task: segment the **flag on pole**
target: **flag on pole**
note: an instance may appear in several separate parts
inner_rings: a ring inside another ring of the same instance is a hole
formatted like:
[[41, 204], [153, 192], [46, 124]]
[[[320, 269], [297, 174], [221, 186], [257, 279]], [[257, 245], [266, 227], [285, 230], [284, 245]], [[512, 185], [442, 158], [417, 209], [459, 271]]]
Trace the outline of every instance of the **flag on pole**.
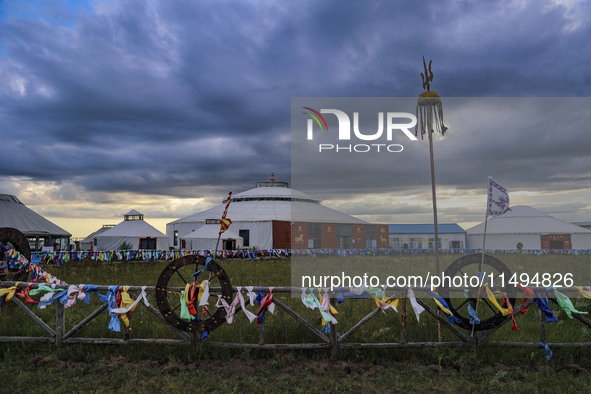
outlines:
[[226, 218], [228, 208], [230, 204], [232, 194], [231, 190], [227, 199], [227, 203], [221, 219], [220, 220], [220, 228], [219, 235], [220, 235], [228, 229], [232, 222], [229, 218]]
[[507, 189], [502, 186], [492, 179], [492, 177], [488, 177], [489, 182], [488, 185], [488, 190], [487, 215], [501, 215], [510, 210], [509, 205], [509, 197], [507, 191]]

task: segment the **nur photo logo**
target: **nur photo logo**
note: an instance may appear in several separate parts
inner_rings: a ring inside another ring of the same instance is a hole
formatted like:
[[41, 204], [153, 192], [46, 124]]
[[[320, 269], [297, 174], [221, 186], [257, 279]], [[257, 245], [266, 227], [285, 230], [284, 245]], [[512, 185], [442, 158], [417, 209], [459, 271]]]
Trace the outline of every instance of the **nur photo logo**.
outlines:
[[[415, 136], [410, 130], [417, 125], [417, 119], [415, 115], [405, 112], [377, 112], [377, 125], [377, 131], [375, 126], [371, 129], [360, 126], [360, 116], [358, 111], [352, 111], [352, 117], [344, 111], [339, 109], [324, 109], [316, 110], [310, 107], [301, 107], [307, 111], [303, 113], [309, 117], [307, 120], [306, 137], [308, 141], [314, 141], [315, 130], [322, 132], [329, 130], [327, 121], [323, 114], [334, 115], [327, 118], [337, 121], [338, 131], [334, 136], [338, 143], [318, 143], [318, 152], [332, 151], [337, 152], [362, 153], [373, 152], [389, 152], [393, 153], [402, 152], [404, 148], [401, 144], [391, 143], [396, 135], [403, 135], [411, 141], [418, 141]], [[355, 141], [357, 140], [365, 143], [339, 143], [342, 141]]]

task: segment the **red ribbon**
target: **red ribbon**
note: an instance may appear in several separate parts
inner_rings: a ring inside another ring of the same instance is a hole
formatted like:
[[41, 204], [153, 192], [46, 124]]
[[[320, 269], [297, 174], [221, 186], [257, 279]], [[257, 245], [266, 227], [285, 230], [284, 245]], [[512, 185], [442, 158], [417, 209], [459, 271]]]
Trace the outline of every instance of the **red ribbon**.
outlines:
[[267, 311], [269, 306], [272, 304], [273, 300], [273, 295], [272, 291], [273, 289], [271, 286], [269, 289], [269, 294], [268, 294], [264, 297], [263, 298], [260, 303], [260, 307], [257, 314], [257, 324], [260, 324], [265, 311]]
[[196, 300], [197, 298], [196, 291], [197, 287], [196, 282], [194, 282], [190, 285], [189, 290], [188, 298], [189, 302], [187, 304], [188, 310], [192, 317], [197, 315], [197, 311], [195, 307]]
[[39, 302], [31, 298], [29, 294], [30, 290], [31, 290], [32, 284], [29, 284], [25, 289], [18, 293], [15, 294], [20, 297], [25, 299], [25, 303], [32, 304], [38, 304]]
[[[527, 297], [535, 297], [535, 292], [531, 289], [527, 287], [522, 286], [518, 284], [517, 287], [522, 290], [522, 291], [526, 297], [521, 302], [521, 304], [525, 303], [527, 301]], [[520, 312], [521, 315], [525, 314], [528, 310], [527, 308], [523, 308]]]
[[510, 311], [510, 315], [513, 322], [512, 330], [518, 331], [519, 329], [517, 326], [516, 321], [514, 317], [513, 309], [510, 302], [508, 298], [504, 297], [502, 300]]

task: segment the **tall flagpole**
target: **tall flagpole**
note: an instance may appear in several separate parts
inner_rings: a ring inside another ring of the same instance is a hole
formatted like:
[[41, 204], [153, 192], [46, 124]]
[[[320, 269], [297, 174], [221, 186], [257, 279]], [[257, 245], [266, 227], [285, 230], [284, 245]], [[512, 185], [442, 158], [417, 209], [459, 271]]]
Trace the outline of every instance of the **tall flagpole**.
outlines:
[[[482, 270], [483, 270], [485, 254], [485, 245], [487, 229], [488, 217], [490, 200], [491, 196], [489, 190], [490, 185], [487, 185], [487, 198], [485, 218], [484, 227], [483, 242], [482, 246], [481, 259], [478, 270], [479, 275], [483, 275]], [[478, 314], [478, 309], [481, 291], [482, 286], [480, 284], [482, 282], [479, 282], [479, 287], [478, 288], [475, 309], [476, 317]], [[472, 324], [471, 337], [473, 337], [475, 329], [475, 324]]]
[[[510, 210], [509, 205], [509, 197], [506, 189], [496, 182], [489, 175], [488, 179], [487, 196], [487, 202], [483, 237], [482, 256], [478, 270], [480, 275], [484, 275], [483, 270], [485, 255], [485, 246], [487, 230], [488, 216], [493, 215], [501, 215]], [[475, 310], [475, 314], [477, 315], [480, 296], [482, 286], [479, 283], [477, 294]], [[472, 336], [474, 335], [475, 325], [474, 323], [472, 326]]]
[[[417, 124], [415, 130], [415, 135], [421, 134], [421, 139], [426, 132], [429, 140], [430, 163], [432, 192], [433, 211], [434, 221], [434, 244], [435, 264], [436, 274], [440, 275], [440, 268], [438, 250], [439, 242], [436, 197], [435, 174], [433, 147], [433, 138], [432, 134], [437, 131], [444, 135], [447, 129], [443, 122], [443, 109], [441, 99], [437, 92], [430, 90], [430, 83], [432, 82], [434, 75], [431, 69], [431, 61], [427, 64], [423, 55], [424, 74], [420, 74], [422, 79], [423, 87], [426, 91], [422, 92], [417, 100], [417, 107], [416, 112]], [[442, 340], [441, 324], [438, 320], [438, 337], [440, 343]]]
[[[430, 152], [430, 168], [431, 172], [432, 194], [432, 199], [434, 222], [434, 248], [436, 268], [436, 274], [439, 275], [440, 271], [439, 257], [438, 252], [438, 224], [437, 211], [436, 196], [435, 173], [434, 162], [432, 129], [428, 131], [429, 146]], [[427, 124], [430, 125], [431, 123], [431, 114], [429, 111]]]

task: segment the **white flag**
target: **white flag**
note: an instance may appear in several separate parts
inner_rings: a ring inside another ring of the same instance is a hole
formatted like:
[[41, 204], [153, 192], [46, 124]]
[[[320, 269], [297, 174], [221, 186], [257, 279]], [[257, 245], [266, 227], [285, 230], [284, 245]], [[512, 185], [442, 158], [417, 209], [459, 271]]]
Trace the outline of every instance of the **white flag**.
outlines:
[[490, 177], [489, 177], [487, 211], [487, 215], [501, 215], [510, 210], [509, 205], [509, 197], [506, 189], [499, 184]]

